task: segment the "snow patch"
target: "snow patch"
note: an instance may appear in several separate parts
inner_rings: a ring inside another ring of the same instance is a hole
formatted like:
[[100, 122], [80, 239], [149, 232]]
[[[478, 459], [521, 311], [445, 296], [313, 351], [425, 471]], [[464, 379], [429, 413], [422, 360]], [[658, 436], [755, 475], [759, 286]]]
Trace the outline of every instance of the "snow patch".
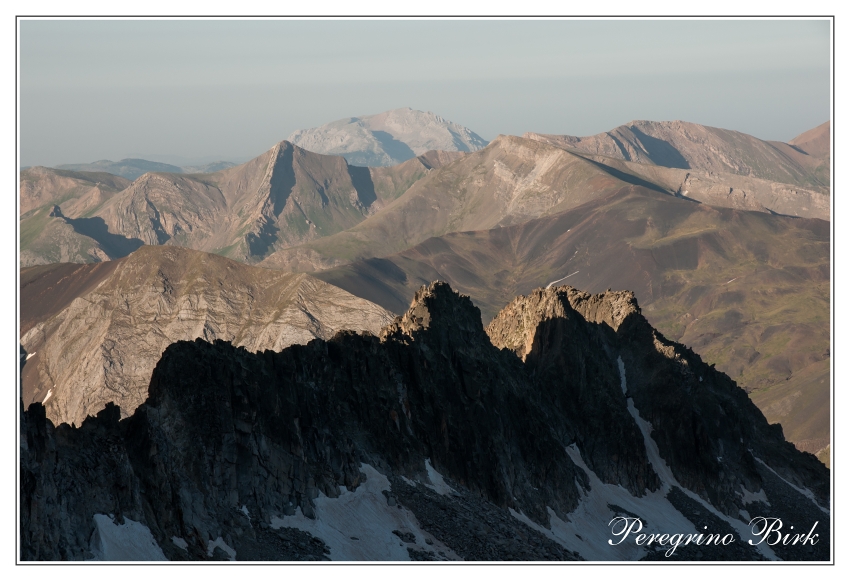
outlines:
[[[650, 423], [643, 419], [634, 405], [633, 398], [627, 398], [627, 409], [634, 419], [640, 430], [644, 440], [647, 455], [654, 470], [662, 482], [661, 492], [666, 495], [674, 485], [690, 498], [697, 502], [714, 515], [728, 523], [733, 529], [737, 531], [741, 539], [751, 538], [752, 534], [748, 525], [741, 521], [730, 517], [719, 511], [709, 503], [685, 487], [679, 484], [666, 462], [661, 456], [656, 442], [651, 436], [652, 427]], [[771, 560], [779, 560], [770, 547], [762, 543], [755, 546], [764, 556]], [[624, 366], [620, 366], [621, 382], [625, 383], [626, 379]]]
[[95, 514], [93, 518], [95, 525], [95, 530], [92, 535], [90, 543], [90, 549], [94, 556], [94, 561], [167, 561], [166, 557], [154, 539], [148, 527], [125, 517], [123, 525], [115, 523], [111, 517], [103, 514]]
[[[442, 550], [450, 559], [461, 560], [457, 555], [435, 538], [421, 529], [415, 516], [406, 508], [398, 506], [389, 506], [382, 491], [391, 491], [391, 486], [387, 478], [368, 464], [361, 464], [360, 469], [367, 478], [353, 493], [341, 486], [339, 498], [330, 498], [321, 493], [315, 500], [316, 519], [307, 518], [298, 507], [295, 515], [271, 519], [272, 528], [290, 527], [307, 532], [320, 539], [329, 547], [331, 559], [337, 561], [406, 561], [410, 559], [407, 548], [437, 553]], [[404, 543], [392, 530], [414, 533], [416, 543]], [[426, 538], [433, 541], [432, 546], [424, 542]]]
[[29, 360], [31, 358], [35, 355], [36, 355], [36, 352], [33, 352], [28, 354], [27, 353], [25, 361]]
[[42, 403], [42, 405], [44, 405], [52, 395], [52, 389], [49, 389], [47, 394], [43, 400]]
[[458, 493], [448, 485], [445, 482], [441, 474], [434, 469], [429, 459], [426, 459], [425, 463], [428, 476], [431, 484], [422, 484], [441, 495], [456, 494]]
[[742, 501], [745, 505], [754, 502], [763, 502], [769, 506], [770, 504], [765, 493], [763, 489], [755, 493], [748, 491], [742, 484]]
[[182, 549], [185, 551], [188, 551], [188, 544], [183, 538], [175, 536], [171, 536], [173, 537], [171, 539], [173, 544]]
[[820, 506], [817, 502], [813, 493], [806, 488], [801, 488], [793, 484], [781, 476], [766, 463], [757, 457], [753, 456], [754, 458], [789, 486], [807, 498], [819, 509], [827, 515], [831, 514], [829, 510]]
[[246, 505], [243, 505], [240, 510], [249, 520], [250, 522], [250, 515]]
[[586, 473], [590, 481], [590, 491], [587, 492], [576, 483], [582, 498], [576, 510], [569, 514], [569, 522], [564, 522], [549, 508], [551, 531], [554, 539], [567, 548], [579, 552], [585, 559], [602, 561], [611, 560], [638, 560], [647, 553], [647, 549], [637, 545], [632, 537], [616, 545], [609, 544], [608, 541], [617, 542], [609, 524], [615, 516], [628, 516], [619, 512], [615, 513], [608, 505], [614, 505], [639, 517], [644, 527], [643, 532], [674, 533], [693, 534], [697, 533], [696, 527], [665, 498], [667, 491], [661, 490], [646, 494], [642, 497], [635, 497], [622, 486], [604, 483], [585, 463], [574, 443], [566, 451], [573, 463]]
[[228, 554], [230, 561], [236, 561], [236, 551], [232, 548], [219, 536], [215, 541], [208, 541], [208, 550], [207, 555], [212, 557], [215, 549], [217, 547], [221, 549]]

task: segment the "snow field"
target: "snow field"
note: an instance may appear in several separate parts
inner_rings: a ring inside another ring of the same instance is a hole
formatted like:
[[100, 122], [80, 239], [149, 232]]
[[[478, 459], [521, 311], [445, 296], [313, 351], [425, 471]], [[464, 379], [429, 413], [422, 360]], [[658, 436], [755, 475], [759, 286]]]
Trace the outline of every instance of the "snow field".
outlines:
[[[341, 486], [339, 498], [329, 498], [322, 494], [314, 501], [316, 508], [316, 520], [308, 519], [298, 507], [295, 515], [271, 519], [272, 528], [291, 527], [304, 531], [320, 539], [329, 547], [331, 559], [335, 561], [409, 561], [408, 547], [430, 552], [442, 551], [450, 558], [460, 558], [436, 539], [421, 529], [414, 515], [408, 509], [389, 505], [382, 491], [391, 491], [391, 486], [387, 478], [368, 464], [361, 464], [360, 470], [368, 477], [353, 493]], [[415, 544], [405, 543], [391, 531], [394, 530], [413, 533], [416, 540]], [[436, 479], [435, 487], [447, 486], [441, 479], [432, 478], [432, 482]], [[432, 539], [433, 545], [425, 544], [425, 538]]]

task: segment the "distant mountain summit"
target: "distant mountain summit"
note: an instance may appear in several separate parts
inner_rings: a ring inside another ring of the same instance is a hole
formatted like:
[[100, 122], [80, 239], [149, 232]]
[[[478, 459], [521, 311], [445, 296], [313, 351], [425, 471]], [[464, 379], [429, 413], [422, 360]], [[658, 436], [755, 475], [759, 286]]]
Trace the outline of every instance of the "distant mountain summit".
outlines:
[[122, 177], [130, 180], [134, 180], [148, 172], [173, 173], [182, 173], [193, 174], [214, 172], [236, 166], [233, 162], [221, 161], [193, 166], [181, 167], [165, 163], [140, 159], [129, 158], [115, 162], [108, 160], [100, 160], [92, 163], [76, 164], [67, 164], [56, 166], [56, 169], [80, 172], [104, 172]]
[[294, 131], [287, 140], [300, 147], [318, 153], [329, 155], [341, 155], [352, 165], [373, 167], [395, 165], [432, 150], [460, 152], [470, 152], [482, 149], [489, 143], [468, 128], [449, 121], [431, 112], [424, 112], [407, 108], [400, 108], [373, 115], [341, 119], [316, 128]]

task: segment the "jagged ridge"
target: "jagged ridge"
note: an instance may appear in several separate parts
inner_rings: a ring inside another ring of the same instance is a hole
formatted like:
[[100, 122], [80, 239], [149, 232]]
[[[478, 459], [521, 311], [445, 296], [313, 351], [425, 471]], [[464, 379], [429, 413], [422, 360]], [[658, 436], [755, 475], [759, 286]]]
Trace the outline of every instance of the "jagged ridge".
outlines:
[[[224, 535], [250, 555], [250, 534], [232, 516], [242, 505], [261, 524], [299, 511], [314, 518], [319, 497], [335, 498], [364, 484], [363, 463], [379, 468], [435, 539], [444, 541], [457, 555], [480, 556], [464, 541], [439, 532], [418, 501], [413, 501], [400, 477], [428, 479], [431, 464], [463, 490], [538, 524], [530, 528], [515, 520], [526, 539], [542, 526], [564, 525], [588, 495], [605, 492], [605, 483], [624, 487], [636, 501], [644, 497], [684, 510], [674, 495], [682, 486], [732, 524], [752, 501], [743, 498], [742, 490], [761, 494], [769, 488], [757, 457], [797, 487], [810, 489], [818, 503], [828, 504], [828, 472], [813, 456], [795, 451], [728, 377], [707, 366], [691, 351], [667, 340], [648, 325], [631, 293], [586, 294], [567, 287], [542, 290], [515, 300], [489, 326], [491, 343], [469, 298], [455, 294], [445, 283], [434, 283], [418, 292], [410, 309], [377, 337], [346, 332], [282, 351], [253, 354], [223, 342], [179, 342], [168, 347], [153, 373], [149, 399], [132, 417], [119, 422], [113, 407], [75, 431], [65, 427], [54, 430], [37, 403], [25, 414], [22, 459], [22, 533], [24, 558], [85, 558], [93, 513], [121, 514], [146, 524], [159, 544], [175, 555], [170, 538], [186, 539], [190, 558], [204, 558], [209, 542]], [[104, 470], [95, 450], [108, 444], [119, 478], [102, 477], [81, 486], [82, 473], [67, 468], [83, 454], [93, 471]], [[632, 408], [655, 427], [651, 436], [678, 483], [664, 482]], [[771, 513], [797, 523], [804, 517], [783, 496], [771, 496]], [[492, 553], [507, 558], [570, 558], [568, 554], [531, 549], [521, 557], [498, 545]], [[81, 488], [90, 491], [84, 502], [60, 504], [60, 498], [75, 498]], [[567, 550], [579, 541], [553, 536]], [[658, 497], [659, 486], [671, 490], [666, 500]], [[81, 446], [83, 434], [102, 435]], [[486, 534], [475, 543], [488, 545]]]

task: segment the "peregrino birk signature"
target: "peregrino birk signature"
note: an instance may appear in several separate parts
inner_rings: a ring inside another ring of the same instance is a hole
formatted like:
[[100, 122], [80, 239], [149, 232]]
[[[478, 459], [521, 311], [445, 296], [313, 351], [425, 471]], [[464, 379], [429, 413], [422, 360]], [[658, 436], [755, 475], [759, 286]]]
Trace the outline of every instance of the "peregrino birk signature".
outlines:
[[[737, 541], [733, 534], [703, 533], [641, 533], [644, 527], [640, 518], [617, 516], [609, 522], [614, 539], [607, 540], [610, 545], [619, 545], [633, 536], [633, 542], [638, 545], [648, 547], [654, 543], [660, 547], [669, 546], [664, 556], [671, 557], [679, 547], [691, 544], [702, 546], [727, 546]], [[783, 531], [783, 524], [780, 518], [758, 516], [750, 520], [749, 525], [754, 539], [748, 539], [748, 545], [756, 546], [763, 543], [770, 546], [778, 545], [817, 544], [819, 535], [814, 532], [820, 521], [815, 522], [808, 533], [795, 533], [792, 526], [787, 532]]]

